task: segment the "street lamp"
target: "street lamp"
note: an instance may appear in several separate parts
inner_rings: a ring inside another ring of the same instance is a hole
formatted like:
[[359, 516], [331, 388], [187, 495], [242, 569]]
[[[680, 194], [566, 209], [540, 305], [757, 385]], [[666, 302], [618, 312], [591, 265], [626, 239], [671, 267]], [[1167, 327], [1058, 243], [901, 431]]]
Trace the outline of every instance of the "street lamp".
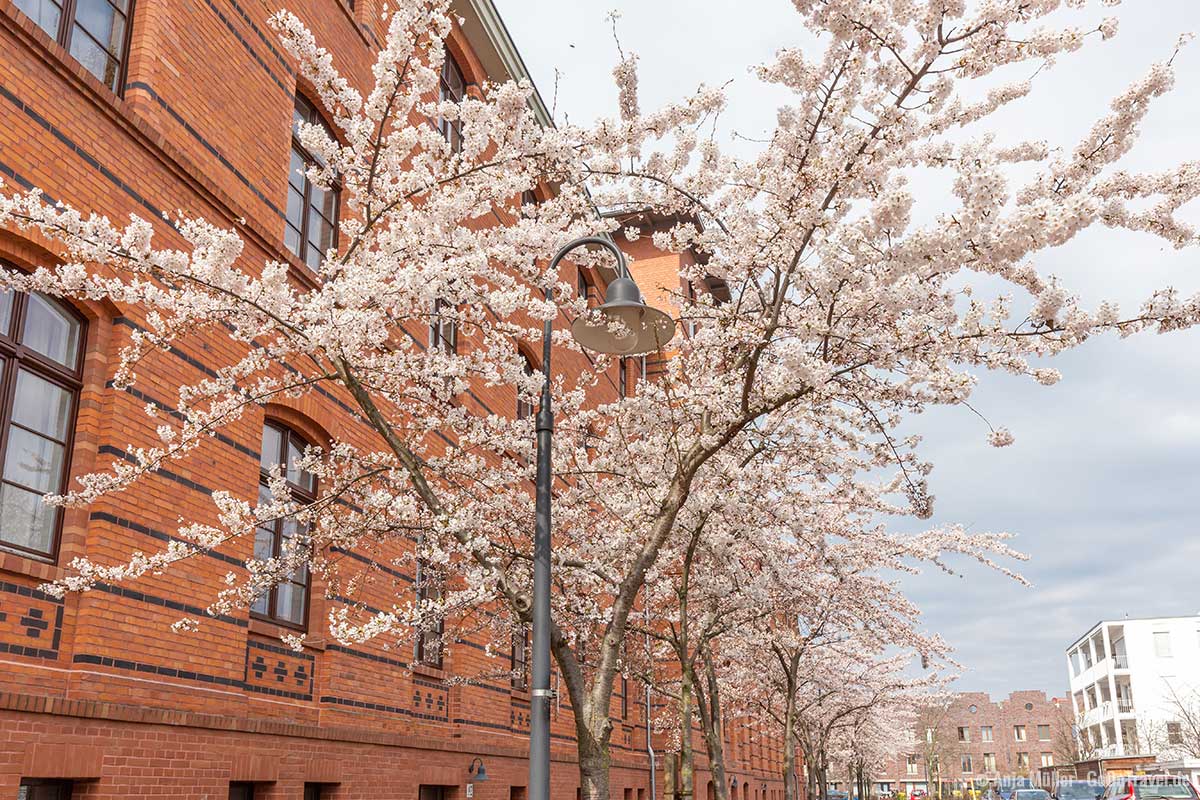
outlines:
[[[553, 423], [551, 404], [551, 355], [552, 319], [544, 322], [542, 368], [544, 380], [536, 422], [536, 463], [532, 667], [530, 725], [529, 800], [550, 800], [550, 703], [553, 693], [550, 688], [551, 500], [551, 454]], [[664, 346], [674, 336], [674, 323], [668, 314], [646, 306], [636, 285], [629, 275], [624, 255], [610, 239], [598, 237], [584, 237], [567, 243], [555, 255], [549, 265], [549, 274], [555, 277], [560, 262], [570, 252], [578, 248], [593, 245], [608, 249], [617, 261], [617, 277], [607, 288], [605, 303], [598, 308], [602, 319], [597, 322], [584, 313], [571, 326], [573, 337], [585, 348], [601, 353], [623, 355], [646, 353]]]

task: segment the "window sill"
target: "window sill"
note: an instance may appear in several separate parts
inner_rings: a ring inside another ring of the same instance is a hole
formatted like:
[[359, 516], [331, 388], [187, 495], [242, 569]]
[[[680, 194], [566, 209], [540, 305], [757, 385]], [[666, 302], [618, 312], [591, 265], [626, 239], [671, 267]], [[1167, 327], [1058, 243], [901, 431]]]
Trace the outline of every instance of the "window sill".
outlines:
[[35, 578], [47, 582], [56, 580], [64, 576], [65, 570], [49, 560], [39, 559], [31, 556], [18, 554], [12, 551], [7, 550], [0, 546], [0, 571]]
[[324, 639], [309, 639], [305, 631], [293, 628], [251, 616], [248, 625], [248, 631], [254, 634], [283, 641], [283, 636], [305, 636], [304, 648], [321, 651], [326, 650], [326, 643]]
[[445, 669], [418, 663], [412, 663], [412, 670], [413, 674], [435, 680], [444, 680], [447, 675]]

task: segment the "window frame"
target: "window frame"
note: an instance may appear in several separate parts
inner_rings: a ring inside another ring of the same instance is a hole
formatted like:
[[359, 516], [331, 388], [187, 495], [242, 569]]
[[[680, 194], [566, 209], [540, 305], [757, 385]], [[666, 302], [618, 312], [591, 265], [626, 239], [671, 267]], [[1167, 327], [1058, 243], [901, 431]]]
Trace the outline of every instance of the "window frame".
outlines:
[[60, 16], [57, 29], [53, 34], [44, 28], [17, 5], [17, 9], [33, 22], [34, 26], [50, 37], [86, 72], [118, 97], [124, 97], [124, 90], [128, 76], [128, 68], [132, 37], [133, 22], [136, 12], [137, 0], [129, 0], [128, 11], [122, 12], [113, 5], [113, 9], [125, 17], [125, 28], [121, 44], [121, 55], [114, 58], [111, 52], [85, 29], [84, 35], [117, 61], [118, 68], [114, 78], [116, 86], [109, 85], [99, 76], [92, 72], [71, 51], [71, 45], [75, 32], [79, 0], [61, 0]]
[[530, 630], [528, 625], [520, 624], [518, 628], [513, 631], [510, 654], [511, 688], [516, 691], [527, 692], [529, 688], [529, 670]]
[[[308, 631], [308, 617], [311, 609], [312, 569], [305, 568], [306, 577], [304, 583], [302, 621], [296, 622], [279, 617], [277, 610], [279, 585], [272, 586], [267, 593], [267, 612], [257, 612], [251, 606], [250, 617], [296, 630]], [[313, 445], [305, 437], [289, 425], [268, 417], [263, 424], [264, 430], [269, 427], [281, 433], [279, 457], [283, 460], [276, 462], [282, 466], [286, 480], [288, 445], [292, 437], [305, 447]], [[288, 480], [287, 485], [294, 501], [302, 503], [314, 503], [319, 494], [319, 481], [314, 475], [312, 490]], [[272, 558], [282, 554], [284, 519], [278, 519], [273, 523]], [[262, 464], [262, 454], [260, 453], [259, 489], [268, 486], [269, 470]], [[289, 579], [289, 583], [298, 583]]]
[[[438, 94], [439, 102], [451, 101], [459, 105], [467, 95], [468, 84], [465, 71], [449, 48], [445, 46], [444, 51], [443, 63], [439, 71]], [[437, 127], [442, 136], [450, 146], [451, 155], [462, 153], [464, 138], [461, 119], [452, 121], [448, 119], [439, 117]], [[455, 96], [454, 92], [447, 80], [447, 68], [452, 68], [462, 85], [461, 95]], [[452, 139], [450, 135], [451, 130], [456, 134], [456, 139]]]
[[[540, 404], [540, 398], [536, 401], [525, 399], [518, 389], [516, 404], [516, 419], [521, 420], [535, 417], [539, 410]], [[531, 377], [536, 373], [532, 360], [522, 352], [523, 363], [524, 361], [523, 370], [525, 375]]]
[[[422, 628], [417, 631], [414, 644], [414, 664], [441, 670], [444, 666], [445, 648], [445, 617], [439, 618], [434, 628]], [[426, 574], [434, 571], [425, 559], [418, 559], [414, 585], [418, 601], [441, 599], [444, 594], [444, 584], [441, 576], [435, 576], [436, 580], [427, 580]], [[427, 638], [432, 634], [436, 636], [437, 653], [432, 655], [428, 652]], [[431, 589], [436, 590], [436, 596], [430, 593]]]
[[[285, 189], [284, 218], [284, 247], [310, 269], [316, 270], [320, 265], [314, 266], [308, 263], [310, 225], [312, 192], [314, 185], [307, 175], [307, 170], [313, 166], [320, 166], [321, 160], [308, 150], [300, 140], [294, 119], [292, 123], [288, 165], [289, 177], [291, 173], [291, 154], [297, 154], [303, 163], [304, 171], [300, 172], [300, 177], [303, 182], [301, 195], [302, 199], [302, 216], [299, 229], [299, 251], [293, 251], [285, 239], [289, 229], [296, 229], [288, 217], [286, 195], [287, 189], [293, 188], [289, 179]], [[298, 91], [294, 96], [293, 111], [301, 116], [307, 124], [320, 124], [332, 140], [337, 141], [332, 129], [321, 113], [319, 107]], [[330, 222], [332, 227], [331, 249], [337, 250], [340, 234], [341, 183], [335, 180], [328, 190], [333, 196], [333, 218]]]
[[442, 309], [452, 309], [455, 305], [439, 297], [433, 301], [429, 331], [429, 348], [453, 355], [458, 353], [458, 321], [451, 317], [442, 315]]
[[[0, 378], [0, 484], [8, 483], [28, 491], [38, 491], [4, 478], [8, 444], [16, 398], [17, 377], [22, 369], [68, 392], [71, 400], [65, 440], [60, 441], [35, 431], [35, 435], [63, 446], [63, 461], [57, 490], [40, 494], [60, 493], [66, 489], [70, 474], [80, 397], [83, 387], [83, 366], [86, 352], [88, 329], [88, 320], [71, 305], [48, 295], [41, 294], [45, 300], [75, 319], [79, 325], [75, 369], [70, 368], [35, 350], [22, 342], [29, 303], [29, 293], [12, 290], [13, 297], [8, 329], [0, 332], [0, 368], [4, 372]], [[39, 551], [6, 541], [3, 537], [3, 524], [0, 522], [0, 550], [51, 563], [57, 562], [61, 545], [64, 509], [54, 507], [55, 520], [49, 551]], [[0, 268], [17, 269], [11, 264], [0, 260]], [[29, 430], [24, 426], [17, 425], [23, 430]]]

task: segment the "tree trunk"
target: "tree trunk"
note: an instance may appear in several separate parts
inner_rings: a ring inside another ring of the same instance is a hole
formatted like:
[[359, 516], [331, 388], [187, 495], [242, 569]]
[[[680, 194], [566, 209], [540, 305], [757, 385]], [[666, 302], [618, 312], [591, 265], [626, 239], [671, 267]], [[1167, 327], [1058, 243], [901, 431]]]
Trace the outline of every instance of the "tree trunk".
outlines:
[[680, 728], [680, 778], [679, 793], [681, 797], [694, 798], [694, 783], [695, 759], [692, 741], [693, 713], [693, 689], [692, 670], [685, 668], [682, 675], [679, 702]]
[[706, 691], [697, 691], [699, 713], [707, 751], [711, 776], [714, 787], [715, 800], [729, 800], [725, 754], [723, 744], [724, 735], [719, 686], [711, 653], [706, 648], [702, 654], [704, 664]]
[[604, 747], [590, 737], [586, 743], [582, 737], [578, 744], [580, 783], [582, 800], [610, 800], [610, 786], [609, 782], [611, 759], [610, 752], [606, 741]]

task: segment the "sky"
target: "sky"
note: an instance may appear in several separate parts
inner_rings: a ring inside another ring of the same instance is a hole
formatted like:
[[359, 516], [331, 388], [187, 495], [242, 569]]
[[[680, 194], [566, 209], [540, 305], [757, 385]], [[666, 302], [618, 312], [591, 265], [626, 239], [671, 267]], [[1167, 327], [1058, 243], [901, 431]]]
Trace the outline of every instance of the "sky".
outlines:
[[[1025, 587], [976, 564], [956, 564], [958, 575], [931, 573], [904, 579], [905, 591], [924, 609], [923, 624], [948, 639], [962, 668], [955, 687], [1003, 696], [1021, 688], [1066, 694], [1065, 648], [1101, 619], [1200, 613], [1200, 537], [1196, 535], [1200, 483], [1200, 330], [1174, 334], [1098, 338], [1052, 362], [1065, 378], [1050, 388], [1002, 374], [982, 374], [972, 403], [993, 425], [1009, 427], [1017, 443], [1000, 450], [986, 444], [986, 425], [965, 408], [940, 409], [911, 421], [911, 430], [924, 436], [923, 455], [936, 465], [929, 482], [937, 500], [932, 524], [961, 523], [974, 530], [1016, 533], [1015, 546], [1031, 557], [1017, 568], [1034, 585]], [[616, 94], [610, 74], [618, 54], [607, 12], [617, 10], [621, 47], [639, 54], [641, 107], [645, 110], [688, 93], [700, 84], [729, 84], [730, 105], [721, 122], [725, 145], [746, 152], [770, 132], [783, 94], [757, 83], [747, 70], [784, 46], [811, 46], [812, 40], [787, 0], [494, 0], [555, 119], [584, 123], [615, 114]], [[1119, 18], [1120, 34], [1065, 58], [1037, 78], [1033, 95], [995, 119], [996, 133], [1072, 146], [1107, 108], [1109, 101], [1155, 62], [1169, 57], [1181, 31], [1200, 31], [1200, 3], [1195, 0], [1127, 0], [1124, 5], [1077, 19]], [[1187, 295], [1200, 291], [1200, 249], [1176, 251], [1148, 236], [1097, 230], [1038, 259], [1039, 267], [1058, 276], [1089, 305], [1112, 299], [1130, 310], [1157, 287], [1172, 285]], [[1157, 103], [1128, 162], [1131, 168], [1152, 169], [1200, 157], [1200, 40], [1177, 56], [1177, 89]], [[928, 182], [918, 202], [935, 210], [946, 189]], [[1200, 204], [1192, 203], [1184, 217], [1200, 225]], [[899, 528], [917, 530], [911, 520]]]

